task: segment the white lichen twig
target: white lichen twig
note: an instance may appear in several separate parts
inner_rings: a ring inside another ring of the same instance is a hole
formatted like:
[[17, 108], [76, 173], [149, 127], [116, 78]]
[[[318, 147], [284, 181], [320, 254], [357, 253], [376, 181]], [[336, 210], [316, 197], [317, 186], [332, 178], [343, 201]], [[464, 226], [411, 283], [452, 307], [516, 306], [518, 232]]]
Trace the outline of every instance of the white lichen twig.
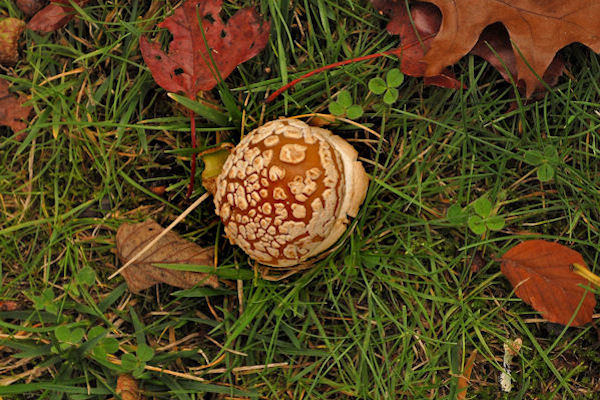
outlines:
[[510, 365], [514, 356], [518, 354], [522, 346], [522, 338], [518, 338], [513, 341], [506, 342], [503, 347], [504, 349], [503, 366], [503, 370], [500, 375], [500, 382], [501, 388], [503, 392], [510, 392], [512, 389], [512, 380], [510, 368]]

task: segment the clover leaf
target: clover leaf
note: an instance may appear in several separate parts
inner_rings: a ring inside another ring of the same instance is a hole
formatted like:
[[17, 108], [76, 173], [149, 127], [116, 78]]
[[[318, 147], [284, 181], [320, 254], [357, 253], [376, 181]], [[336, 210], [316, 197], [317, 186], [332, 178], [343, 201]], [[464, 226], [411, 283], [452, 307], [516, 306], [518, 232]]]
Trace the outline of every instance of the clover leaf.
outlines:
[[505, 221], [503, 217], [498, 215], [493, 215], [493, 205], [484, 195], [472, 203], [472, 207], [476, 214], [471, 216], [467, 219], [467, 223], [472, 232], [476, 234], [482, 234], [486, 232], [486, 230], [501, 230], [505, 225]]
[[332, 101], [329, 105], [329, 110], [333, 115], [340, 116], [346, 116], [350, 119], [356, 119], [361, 117], [363, 113], [363, 110], [361, 106], [353, 103], [352, 97], [348, 91], [343, 90], [339, 92], [336, 98], [336, 101]]
[[375, 94], [379, 95], [383, 94], [383, 102], [390, 105], [397, 101], [399, 94], [397, 87], [403, 83], [404, 79], [404, 74], [399, 69], [395, 68], [387, 72], [385, 80], [379, 77], [373, 78], [370, 80], [368, 85], [370, 90]]
[[543, 151], [535, 150], [529, 150], [524, 153], [524, 158], [525, 162], [533, 166], [537, 167], [537, 176], [540, 182], [549, 182], [554, 178], [555, 168], [560, 162], [558, 151], [554, 145], [546, 145], [543, 149]]

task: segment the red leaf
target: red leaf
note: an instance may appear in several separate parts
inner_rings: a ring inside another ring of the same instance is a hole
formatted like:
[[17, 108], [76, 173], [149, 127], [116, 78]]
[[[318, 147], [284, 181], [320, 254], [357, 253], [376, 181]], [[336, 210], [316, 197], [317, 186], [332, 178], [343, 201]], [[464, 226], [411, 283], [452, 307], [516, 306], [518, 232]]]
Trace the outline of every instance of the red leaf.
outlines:
[[[424, 59], [439, 31], [442, 21], [442, 15], [438, 7], [430, 3], [418, 2], [410, 2], [410, 17], [405, 2], [390, 0], [372, 0], [375, 8], [390, 16], [390, 21], [387, 27], [389, 33], [399, 35], [401, 43], [410, 43], [421, 38], [429, 37], [421, 40], [422, 44], [403, 51], [399, 56], [402, 61], [402, 69], [405, 74], [415, 76], [422, 76], [426, 75], [427, 64]], [[476, 43], [469, 53], [483, 58], [499, 71], [503, 78], [509, 82], [513, 79], [521, 90], [525, 91], [525, 82], [518, 77], [517, 59], [511, 43], [509, 34], [503, 24], [496, 23], [486, 27], [481, 33]], [[556, 55], [544, 73], [543, 78], [546, 83], [551, 86], [555, 85], [564, 69], [564, 60], [560, 55]], [[448, 69], [444, 68], [441, 75], [424, 78], [425, 83], [449, 88], [461, 86]]]
[[[417, 77], [423, 77], [427, 66], [422, 60], [430, 46], [434, 36], [439, 30], [441, 22], [441, 15], [438, 8], [429, 3], [419, 2], [412, 2], [410, 8], [410, 16], [404, 1], [384, 0], [372, 0], [374, 7], [378, 10], [390, 16], [390, 21], [386, 28], [390, 34], [399, 35], [401, 45], [395, 53], [400, 59], [400, 70], [407, 75]], [[457, 80], [449, 69], [444, 69], [441, 74], [425, 78], [424, 84], [457, 89], [464, 86]], [[420, 45], [407, 47], [403, 44], [420, 42]]]
[[526, 0], [479, 0], [475, 3], [471, 0], [428, 0], [439, 8], [443, 18], [441, 27], [424, 59], [428, 65], [426, 75], [438, 74], [443, 68], [456, 62], [474, 47], [484, 29], [495, 23], [501, 23], [506, 27], [515, 56], [516, 69], [519, 79], [526, 88], [526, 93], [529, 97], [537, 88], [541, 87], [538, 76], [543, 76], [560, 49], [575, 42], [584, 44], [596, 52], [600, 52], [600, 2], [592, 0], [556, 1]]
[[549, 321], [566, 325], [572, 317], [581, 301], [582, 304], [573, 321], [571, 326], [580, 326], [592, 321], [592, 316], [596, 301], [593, 293], [588, 293], [581, 285], [590, 285], [587, 280], [573, 272], [573, 264], [586, 265], [580, 253], [560, 244], [541, 240], [530, 240], [519, 244], [504, 254], [501, 260], [501, 270], [515, 289], [515, 294], [530, 305]]
[[[49, 33], [57, 30], [63, 27], [75, 17], [75, 11], [73, 7], [71, 7], [68, 0], [54, 0], [52, 3], [45, 7], [34, 15], [27, 25], [28, 28], [35, 31], [43, 33]], [[90, 0], [74, 0], [74, 3], [82, 7]]]
[[16, 97], [8, 92], [9, 84], [6, 80], [0, 78], [0, 125], [5, 125], [10, 127], [15, 133], [25, 128], [28, 125], [23, 120], [27, 119], [33, 107], [21, 105], [28, 99], [23, 95]]
[[173, 40], [170, 44], [168, 55], [162, 51], [159, 43], [151, 42], [145, 37], [140, 37], [140, 48], [144, 59], [157, 83], [169, 92], [183, 92], [190, 98], [194, 99], [199, 91], [212, 89], [217, 83], [218, 77], [224, 79], [240, 64], [255, 56], [264, 48], [268, 41], [270, 25], [262, 21], [254, 9], [245, 9], [238, 11], [225, 25], [219, 16], [222, 0], [188, 0], [170, 17], [157, 26], [166, 28], [173, 34]]
[[[508, 32], [502, 23], [495, 23], [485, 28], [481, 34], [475, 46], [471, 49], [470, 53], [483, 58], [495, 68], [507, 82], [511, 82], [511, 77], [517, 84], [520, 90], [524, 92], [526, 88], [523, 80], [518, 80], [517, 66], [517, 62], [514, 51], [511, 44]], [[550, 86], [555, 86], [564, 70], [564, 61], [563, 57], [557, 54], [543, 76], [544, 81]]]
[[24, 12], [27, 16], [31, 16], [41, 10], [45, 3], [45, 0], [16, 0], [16, 4], [19, 9]]

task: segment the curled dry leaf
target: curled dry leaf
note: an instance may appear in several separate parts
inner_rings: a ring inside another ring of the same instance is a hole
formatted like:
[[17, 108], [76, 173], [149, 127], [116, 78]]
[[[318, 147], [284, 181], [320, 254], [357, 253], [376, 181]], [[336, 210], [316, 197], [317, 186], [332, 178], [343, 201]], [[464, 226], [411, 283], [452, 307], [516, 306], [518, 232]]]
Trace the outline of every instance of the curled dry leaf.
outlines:
[[132, 376], [128, 374], [121, 374], [117, 379], [117, 385], [115, 391], [116, 394], [119, 395], [122, 400], [145, 400], [141, 393], [136, 380]]
[[22, 11], [28, 16], [32, 16], [43, 8], [46, 3], [46, 0], [16, 0], [17, 7]]
[[458, 379], [457, 388], [457, 393], [456, 400], [463, 400], [467, 399], [467, 392], [471, 378], [471, 375], [477, 354], [477, 349], [474, 349], [467, 361], [464, 367], [463, 372]]
[[[24, 95], [14, 96], [8, 92], [9, 84], [5, 79], [0, 78], [0, 125], [5, 125], [10, 127], [15, 133], [27, 127], [27, 125], [25, 121], [28, 117], [32, 109], [32, 106], [23, 106], [23, 104], [27, 99]], [[20, 136], [16, 140], [20, 140], [24, 137]]]
[[[422, 60], [430, 46], [433, 38], [439, 29], [441, 21], [441, 15], [438, 9], [431, 4], [422, 2], [411, 3], [410, 12], [407, 8], [406, 3], [402, 1], [386, 0], [372, 0], [374, 7], [381, 12], [386, 14], [391, 18], [386, 28], [391, 35], [399, 35], [401, 45], [396, 54], [400, 59], [400, 70], [407, 75], [417, 77], [423, 77], [428, 66]], [[437, 75], [425, 77], [424, 84], [457, 89], [462, 87], [461, 81], [456, 80], [450, 70], [446, 68], [441, 70]], [[405, 46], [412, 43], [419, 43], [419, 45], [411, 46]]]
[[18, 52], [18, 40], [25, 27], [25, 22], [19, 19], [13, 18], [5, 18], [0, 21], [0, 64], [8, 65], [12, 65], [17, 62], [19, 57]]
[[[402, 61], [402, 69], [405, 74], [415, 76], [424, 76], [428, 67], [425, 58], [442, 24], [442, 15], [439, 8], [430, 3], [416, 1], [410, 2], [410, 16], [405, 2], [390, 0], [372, 0], [375, 8], [390, 16], [390, 21], [387, 27], [388, 32], [399, 35], [402, 44], [420, 40], [422, 45], [408, 48], [399, 56]], [[524, 89], [525, 81], [520, 79], [517, 68], [517, 59], [511, 43], [509, 33], [502, 23], [495, 23], [485, 27], [479, 35], [476, 44], [466, 52], [483, 58], [491, 64], [507, 82], [515, 81], [520, 89]], [[544, 81], [551, 86], [555, 85], [564, 70], [564, 59], [559, 55], [555, 55], [551, 63], [546, 70], [542, 71]], [[425, 77], [425, 83], [450, 88], [460, 86], [447, 68], [442, 68], [439, 75]], [[461, 21], [459, 25], [467, 27], [470, 21]]]
[[[40, 33], [49, 33], [57, 30], [63, 27], [75, 17], [76, 13], [75, 9], [70, 4], [70, 0], [53, 0], [51, 3], [36, 13], [28, 23], [27, 28]], [[85, 6], [89, 0], [73, 0], [75, 4], [81, 7]]]
[[[215, 287], [219, 285], [216, 276], [204, 273], [175, 270], [157, 267], [152, 264], [181, 264], [212, 265], [214, 256], [212, 248], [203, 248], [193, 243], [183, 239], [173, 232], [169, 232], [164, 236], [158, 242], [136, 261], [124, 270], [122, 274], [130, 290], [135, 293], [159, 283], [163, 283], [182, 288], [190, 288], [198, 284]], [[123, 264], [132, 258], [164, 229], [152, 219], [136, 224], [122, 224], [117, 231], [116, 240], [118, 255]]]
[[438, 75], [445, 67], [453, 64], [472, 50], [480, 38], [481, 33], [489, 26], [498, 22], [502, 23], [508, 33], [512, 47], [518, 79], [523, 81], [528, 96], [542, 86], [537, 76], [543, 77], [559, 50], [568, 45], [577, 42], [584, 44], [596, 52], [600, 52], [600, 2], [593, 0], [578, 0], [568, 1], [550, 0], [542, 1], [520, 0], [480, 0], [475, 4], [470, 0], [428, 0], [441, 9], [442, 21], [440, 28], [423, 60], [427, 63], [426, 76]]
[[580, 326], [592, 321], [592, 317], [596, 301], [593, 293], [589, 293], [583, 286], [589, 286], [589, 281], [580, 276], [573, 271], [573, 264], [585, 266], [583, 258], [580, 253], [560, 244], [541, 240], [529, 240], [521, 243], [512, 248], [501, 257], [501, 270], [515, 289], [516, 295], [532, 306], [536, 310], [548, 321], [567, 325], [579, 306], [580, 307], [572, 322], [571, 326]]

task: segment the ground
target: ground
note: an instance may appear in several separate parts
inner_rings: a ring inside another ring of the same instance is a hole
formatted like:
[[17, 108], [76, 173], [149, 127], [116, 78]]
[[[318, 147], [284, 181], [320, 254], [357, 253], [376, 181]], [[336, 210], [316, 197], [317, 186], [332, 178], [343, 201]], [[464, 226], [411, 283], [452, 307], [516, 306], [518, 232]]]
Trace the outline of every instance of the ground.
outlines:
[[[375, 132], [344, 122], [327, 126], [355, 145], [372, 180], [363, 208], [333, 252], [308, 270], [279, 282], [260, 279], [246, 256], [225, 239], [211, 201], [204, 203], [174, 229], [188, 239], [217, 251], [219, 268], [239, 268], [243, 281], [223, 281], [220, 290], [197, 288], [183, 292], [163, 284], [136, 295], [129, 292], [121, 277], [107, 279], [121, 264], [115, 252], [115, 234], [119, 224], [153, 218], [165, 227], [191, 203], [185, 199], [191, 149], [187, 112], [156, 85], [141, 57], [137, 41], [173, 11], [174, 3], [119, 1], [90, 3], [79, 17], [58, 32], [42, 36], [27, 30], [19, 64], [0, 73], [13, 83], [12, 90], [30, 94], [34, 112], [22, 142], [7, 128], [0, 128], [0, 299], [6, 311], [0, 312], [0, 397], [4, 398], [53, 398], [98, 399], [113, 396], [119, 374], [133, 372], [146, 398], [167, 399], [263, 398], [268, 399], [454, 399], [467, 358], [478, 350], [466, 398], [543, 399], [594, 398], [599, 386], [598, 332], [595, 323], [577, 329], [550, 324], [515, 295], [500, 271], [498, 257], [521, 240], [534, 237], [557, 241], [581, 252], [593, 271], [598, 260], [600, 183], [600, 57], [577, 44], [565, 50], [569, 72], [541, 100], [528, 102], [483, 61], [469, 55], [452, 68], [467, 89], [453, 90], [424, 86], [422, 78], [404, 78], [397, 101], [389, 106], [369, 90], [368, 82], [399, 66], [394, 56], [353, 64], [311, 77], [267, 106], [262, 100], [287, 81], [323, 65], [397, 47], [397, 39], [385, 32], [386, 20], [366, 2], [334, 0], [226, 2], [224, 15], [231, 15], [240, 6], [255, 6], [273, 24], [270, 42], [260, 55], [241, 66], [217, 89], [202, 95], [231, 118], [222, 126], [198, 117], [199, 150], [215, 145], [217, 140], [237, 142], [243, 133], [277, 117], [325, 111], [343, 89], [366, 111], [356, 122]], [[505, 224], [501, 229], [474, 234], [465, 218], [447, 218], [447, 209], [456, 205], [472, 216], [471, 203], [485, 195]], [[513, 391], [502, 394], [499, 383], [505, 343], [521, 337], [524, 346], [512, 361]], [[547, 151], [554, 176], [546, 181], [527, 154]], [[23, 17], [9, 0], [0, 0], [2, 15]], [[197, 183], [192, 200], [205, 192]], [[226, 108], [222, 98], [234, 99]]]

